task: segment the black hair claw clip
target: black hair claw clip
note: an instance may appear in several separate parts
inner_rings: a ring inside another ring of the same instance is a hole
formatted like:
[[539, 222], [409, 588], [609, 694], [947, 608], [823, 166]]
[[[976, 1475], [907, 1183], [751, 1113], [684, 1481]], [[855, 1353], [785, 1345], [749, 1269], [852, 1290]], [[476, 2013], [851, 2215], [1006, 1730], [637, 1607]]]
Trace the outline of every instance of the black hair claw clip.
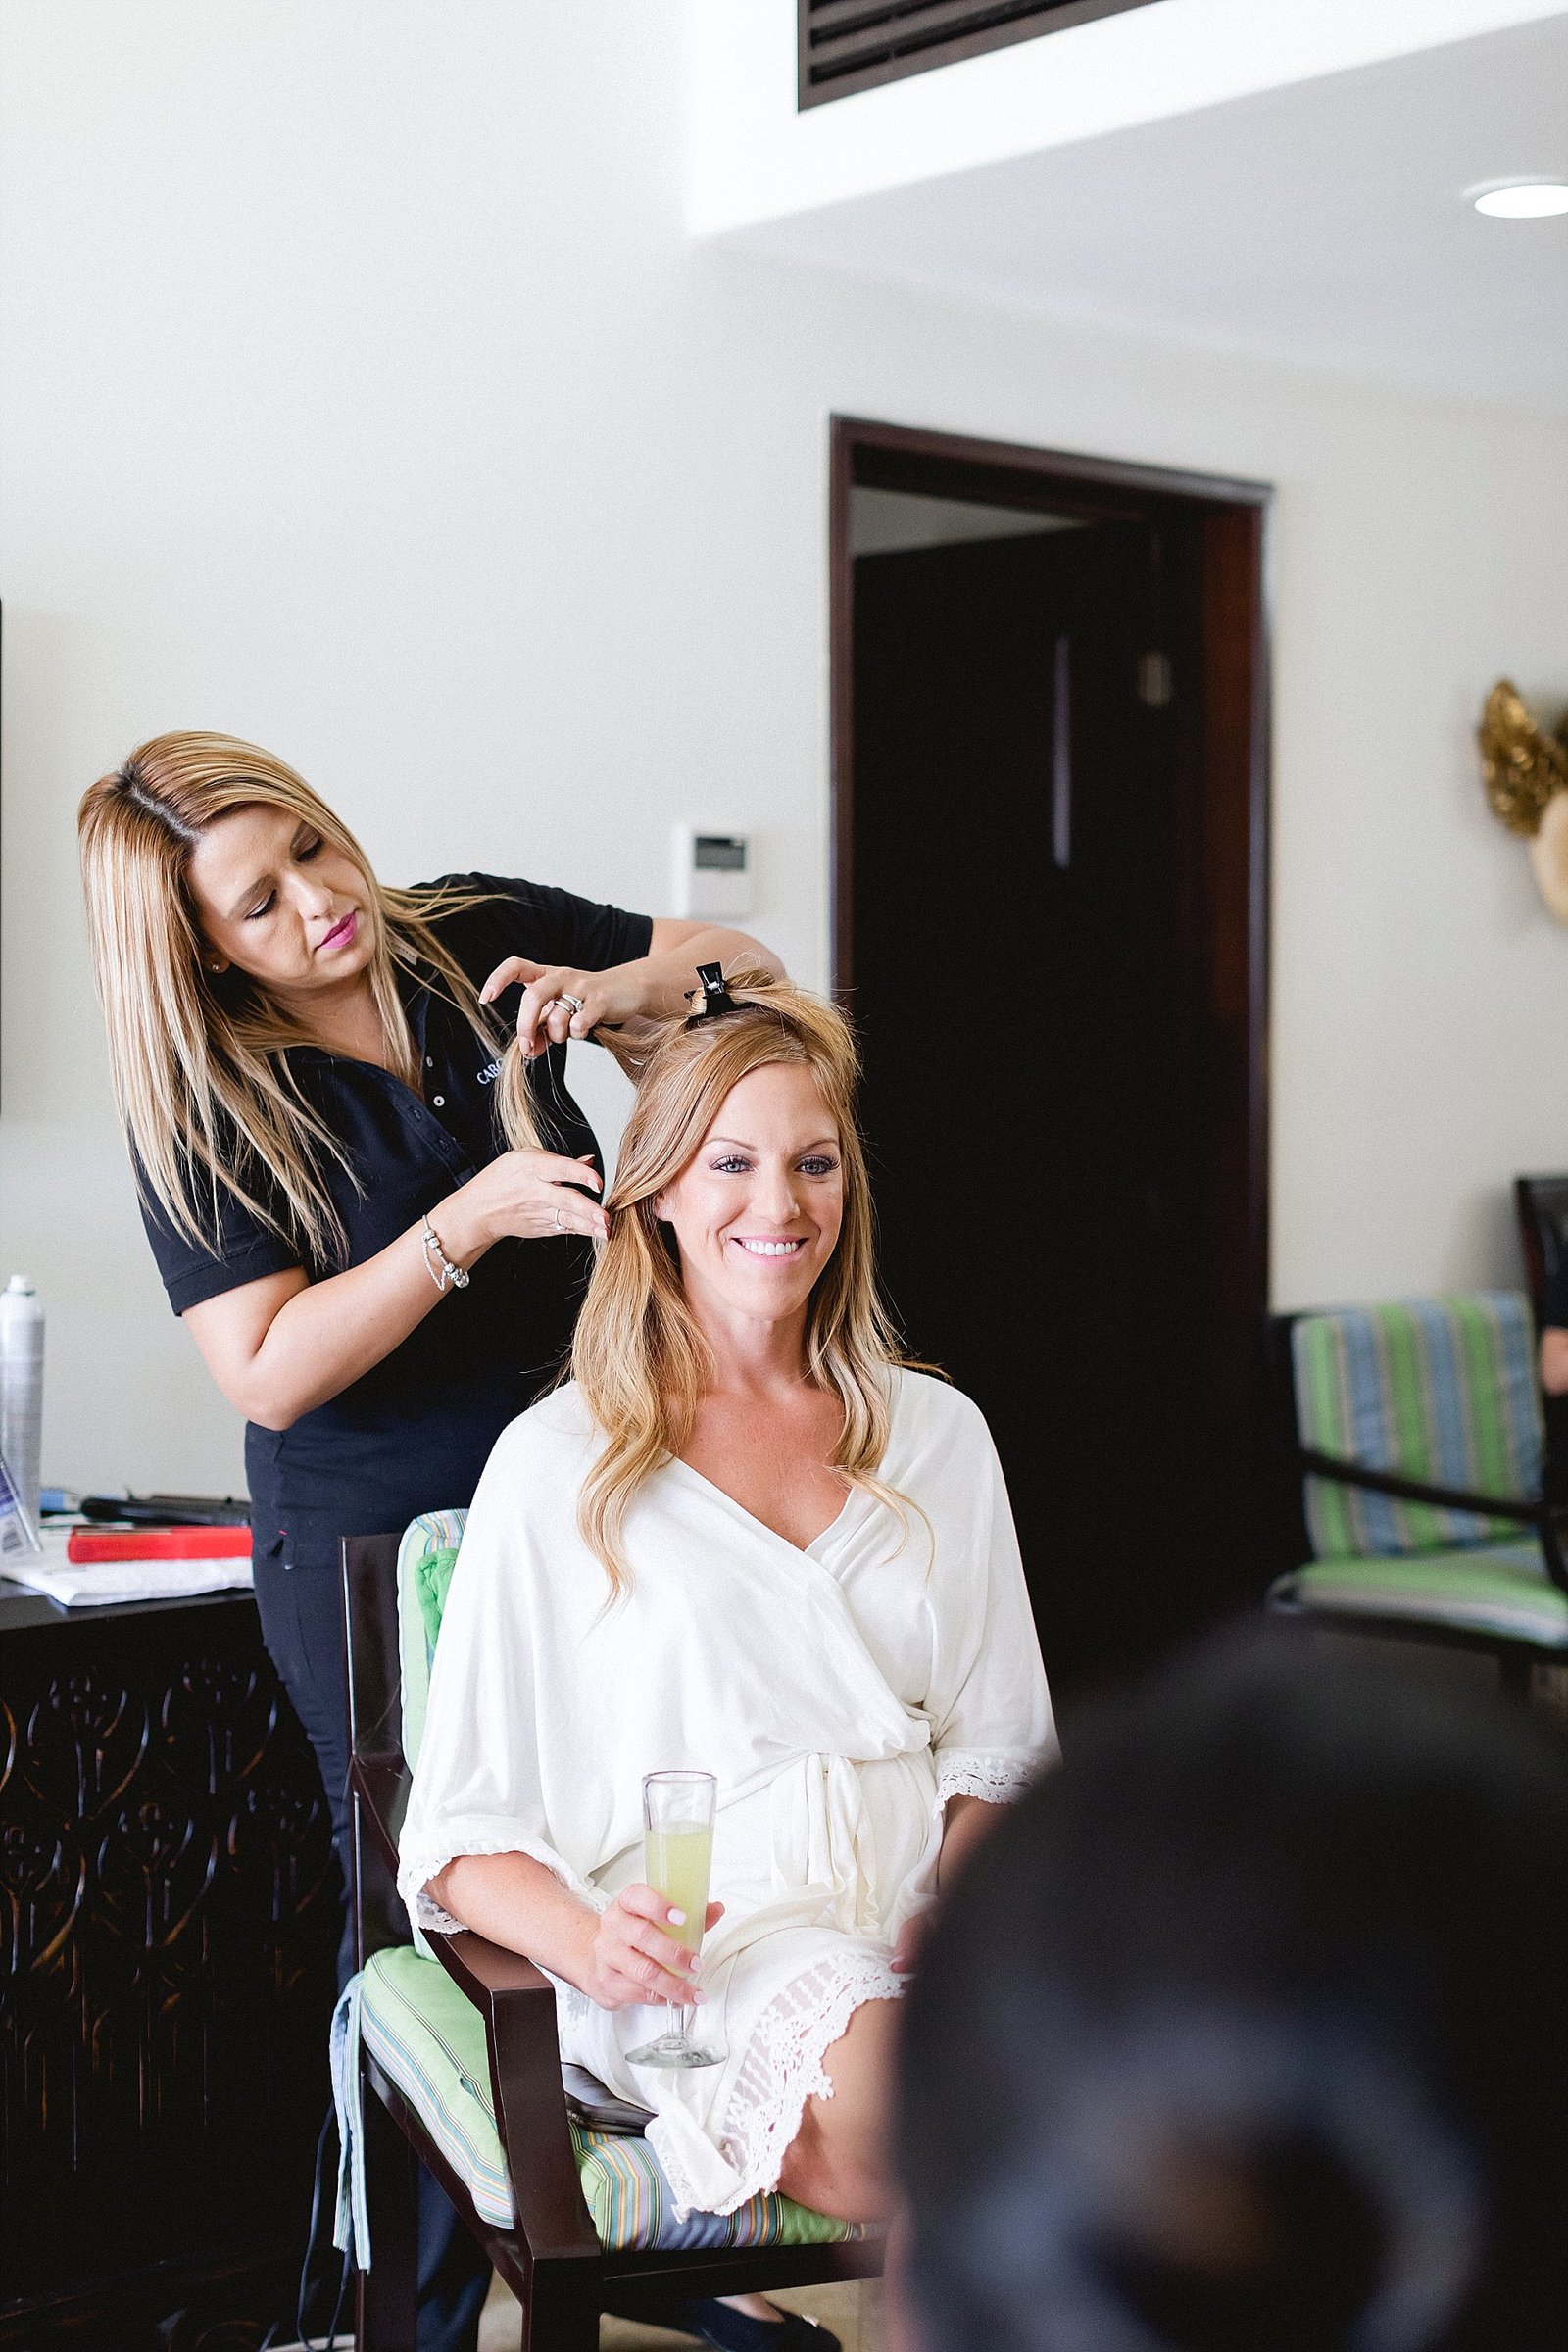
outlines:
[[687, 993], [687, 1002], [694, 1005], [686, 1025], [691, 1026], [735, 1012], [743, 1008], [730, 995], [724, 983], [721, 965], [717, 963], [707, 963], [697, 966], [698, 990]]

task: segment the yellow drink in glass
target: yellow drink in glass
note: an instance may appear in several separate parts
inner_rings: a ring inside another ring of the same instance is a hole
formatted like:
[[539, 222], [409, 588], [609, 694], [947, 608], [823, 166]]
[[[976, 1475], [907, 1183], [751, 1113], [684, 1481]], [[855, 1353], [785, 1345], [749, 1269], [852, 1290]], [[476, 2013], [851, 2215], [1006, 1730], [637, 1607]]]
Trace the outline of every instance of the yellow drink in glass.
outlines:
[[676, 1823], [645, 1829], [645, 1877], [648, 1885], [685, 1914], [684, 1924], [665, 1923], [664, 1930], [675, 1941], [695, 1953], [701, 1946], [709, 1898], [712, 1838], [712, 1827], [699, 1824]]
[[[702, 1772], [664, 1771], [648, 1774], [644, 1779], [645, 1883], [684, 1915], [679, 1922], [661, 1921], [662, 1932], [693, 1955], [702, 1945], [708, 1906], [716, 1796], [714, 1776]], [[722, 2063], [723, 2053], [699, 2047], [692, 2037], [693, 2006], [678, 2007], [676, 2027], [627, 2054], [628, 2064], [670, 2069], [698, 2068]]]

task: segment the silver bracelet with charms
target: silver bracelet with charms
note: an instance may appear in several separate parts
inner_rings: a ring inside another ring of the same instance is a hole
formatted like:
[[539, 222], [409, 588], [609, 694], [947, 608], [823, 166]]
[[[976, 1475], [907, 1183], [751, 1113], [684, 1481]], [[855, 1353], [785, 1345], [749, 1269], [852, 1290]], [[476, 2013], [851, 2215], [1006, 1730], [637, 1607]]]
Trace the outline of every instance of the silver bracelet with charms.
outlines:
[[448, 1286], [460, 1291], [467, 1288], [470, 1281], [469, 1272], [449, 1258], [427, 1215], [422, 1220], [422, 1248], [425, 1263], [439, 1293], [444, 1293]]

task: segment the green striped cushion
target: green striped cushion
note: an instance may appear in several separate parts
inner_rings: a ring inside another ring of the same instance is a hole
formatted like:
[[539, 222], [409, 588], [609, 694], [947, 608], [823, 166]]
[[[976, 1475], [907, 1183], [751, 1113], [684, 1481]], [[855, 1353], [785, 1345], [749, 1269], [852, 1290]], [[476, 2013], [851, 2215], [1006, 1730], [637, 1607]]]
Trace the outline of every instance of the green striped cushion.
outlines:
[[1369, 1557], [1321, 1560], [1278, 1581], [1269, 1595], [1273, 1605], [1342, 1613], [1398, 1617], [1464, 1628], [1546, 1645], [1568, 1647], [1568, 1597], [1551, 1583], [1538, 1544], [1527, 1542], [1453, 1551], [1443, 1557]]
[[[1534, 1340], [1527, 1302], [1513, 1293], [1477, 1293], [1299, 1317], [1292, 1333], [1298, 1436], [1303, 1446], [1422, 1481], [1508, 1498], [1535, 1499], [1542, 1480], [1542, 1424], [1534, 1371]], [[1517, 1523], [1405, 1501], [1308, 1477], [1303, 1497], [1313, 1550], [1318, 1559], [1337, 1561], [1373, 1555], [1398, 1557], [1517, 1539]]]
[[[483, 2018], [438, 1963], [402, 1946], [374, 1955], [363, 1974], [362, 2029], [364, 2045], [420, 2117], [486, 2221], [503, 2230], [514, 2226], [514, 2206], [494, 2112]], [[570, 2126], [584, 2197], [601, 2242], [608, 2249], [787, 2246], [830, 2242], [860, 2235], [858, 2229], [816, 2214], [780, 2195], [759, 2195], [728, 2217], [694, 2213], [677, 2223], [671, 2187], [646, 2139], [584, 2131]]]
[[411, 1771], [416, 1765], [426, 1713], [430, 1671], [439, 1627], [467, 1514], [462, 1509], [422, 1514], [408, 1527], [400, 1544], [397, 1572], [397, 1589], [402, 1703], [402, 1744]]

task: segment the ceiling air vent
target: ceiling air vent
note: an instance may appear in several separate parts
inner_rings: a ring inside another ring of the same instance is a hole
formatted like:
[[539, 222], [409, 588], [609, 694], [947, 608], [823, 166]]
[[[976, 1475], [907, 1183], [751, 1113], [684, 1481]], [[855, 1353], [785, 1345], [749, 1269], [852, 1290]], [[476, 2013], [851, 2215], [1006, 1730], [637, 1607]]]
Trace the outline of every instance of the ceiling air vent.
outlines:
[[937, 68], [986, 51], [1148, 4], [1151, 0], [797, 0], [799, 35], [799, 104], [801, 109]]

